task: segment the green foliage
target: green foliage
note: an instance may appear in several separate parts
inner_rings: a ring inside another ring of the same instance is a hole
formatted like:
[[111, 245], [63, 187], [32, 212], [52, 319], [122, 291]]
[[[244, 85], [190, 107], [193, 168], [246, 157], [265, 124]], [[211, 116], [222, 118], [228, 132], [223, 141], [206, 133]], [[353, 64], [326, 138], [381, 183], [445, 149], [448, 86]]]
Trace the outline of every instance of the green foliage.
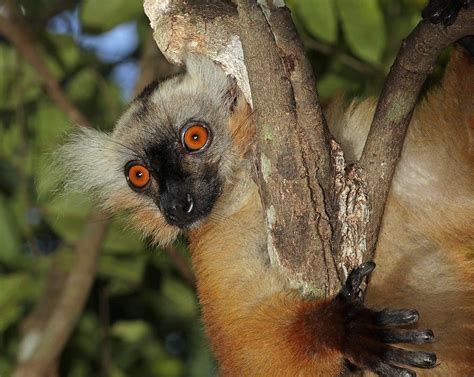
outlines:
[[322, 40], [329, 43], [333, 43], [337, 41], [337, 17], [335, 5], [333, 0], [301, 0], [296, 2], [295, 3], [296, 15], [301, 18], [301, 19], [309, 33]]
[[[68, 118], [45, 93], [39, 75], [11, 46], [0, 41], [0, 355], [0, 376], [12, 375], [20, 339], [20, 327], [40, 296], [52, 260], [58, 258], [63, 269], [70, 270], [75, 260], [73, 247], [80, 236], [93, 203], [87, 195], [62, 194], [50, 170], [49, 155], [74, 127]], [[60, 370], [63, 376], [105, 376], [110, 377], [133, 376], [211, 376], [214, 363], [202, 331], [194, 290], [184, 283], [174, 266], [161, 250], [152, 250], [128, 225], [124, 216], [119, 216], [111, 222], [99, 256], [97, 277], [85, 309], [61, 359]], [[44, 13], [57, 2], [44, 0], [40, 2], [24, 1], [25, 13], [35, 24], [38, 50], [71, 101], [100, 129], [111, 129], [125, 106], [119, 89], [109, 75], [113, 67], [100, 61], [89, 52], [81, 50], [72, 36], [53, 35], [37, 24]], [[81, 18], [87, 30], [107, 30], [121, 22], [138, 18], [143, 20], [140, 1], [83, 1], [80, 7]], [[149, 30], [148, 23], [140, 21], [139, 30]]]
[[379, 62], [385, 47], [386, 40], [385, 33], [385, 27], [381, 10], [377, 0], [337, 0], [337, 5], [346, 41], [355, 55], [363, 60], [373, 63]]
[[122, 0], [109, 0], [105, 1], [89, 0], [85, 0], [81, 2], [81, 20], [84, 27], [90, 29], [97, 31], [105, 31], [121, 23], [135, 19], [143, 14], [142, 2], [138, 1]]
[[333, 96], [341, 90], [352, 96], [374, 94], [378, 91], [400, 45], [401, 39], [405, 37], [419, 20], [420, 11], [426, 0], [405, 0], [401, 3], [388, 0], [285, 0], [291, 10], [293, 18], [303, 40], [310, 53], [318, 79], [318, 89], [320, 97], [324, 100]]

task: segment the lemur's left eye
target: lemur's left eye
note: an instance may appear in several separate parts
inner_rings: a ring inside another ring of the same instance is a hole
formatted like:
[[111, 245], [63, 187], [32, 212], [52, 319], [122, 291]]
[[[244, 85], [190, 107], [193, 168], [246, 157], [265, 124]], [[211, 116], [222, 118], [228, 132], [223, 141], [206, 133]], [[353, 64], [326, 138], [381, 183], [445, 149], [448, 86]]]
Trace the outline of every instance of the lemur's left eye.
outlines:
[[150, 179], [150, 175], [149, 171], [143, 164], [138, 161], [131, 161], [125, 165], [125, 173], [127, 181], [130, 187], [136, 191], [141, 191], [146, 189], [149, 185]]
[[204, 150], [208, 146], [210, 142], [210, 131], [207, 126], [201, 123], [192, 123], [184, 126], [181, 132], [181, 140], [183, 145], [188, 152], [196, 152]]

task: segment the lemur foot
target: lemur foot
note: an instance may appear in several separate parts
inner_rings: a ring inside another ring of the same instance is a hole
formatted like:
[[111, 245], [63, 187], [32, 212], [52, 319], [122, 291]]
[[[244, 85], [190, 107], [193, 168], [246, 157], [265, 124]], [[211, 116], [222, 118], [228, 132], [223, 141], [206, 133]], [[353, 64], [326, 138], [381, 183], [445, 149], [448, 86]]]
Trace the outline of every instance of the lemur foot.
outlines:
[[364, 277], [369, 276], [376, 266], [373, 262], [367, 262], [351, 272], [344, 286], [336, 297], [334, 304], [341, 305], [344, 317], [345, 339], [343, 351], [347, 360], [352, 364], [360, 368], [368, 369], [382, 376], [416, 376], [416, 372], [396, 365], [406, 365], [421, 368], [433, 368], [436, 363], [436, 356], [433, 352], [411, 351], [391, 346], [390, 344], [395, 343], [421, 344], [433, 342], [435, 336], [431, 330], [423, 330], [401, 329], [396, 327], [414, 324], [420, 319], [417, 311], [408, 309], [375, 311], [365, 307], [361, 302], [360, 295], [360, 286]]
[[467, 8], [471, 0], [430, 0], [428, 4], [422, 11], [422, 18], [430, 20], [433, 24], [442, 23], [446, 26], [452, 25], [454, 23], [461, 8]]

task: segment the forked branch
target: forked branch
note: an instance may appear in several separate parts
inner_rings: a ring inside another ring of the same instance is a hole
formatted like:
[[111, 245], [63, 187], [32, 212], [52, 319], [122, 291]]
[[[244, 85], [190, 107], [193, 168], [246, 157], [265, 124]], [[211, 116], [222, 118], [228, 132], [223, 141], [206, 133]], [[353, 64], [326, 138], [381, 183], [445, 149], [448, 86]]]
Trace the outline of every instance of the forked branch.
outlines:
[[238, 14], [229, 1], [215, 2], [211, 4], [195, 6], [184, 0], [145, 0], [145, 10], [151, 22], [157, 44], [171, 61], [180, 63], [187, 52], [201, 53], [222, 64], [227, 73], [237, 77], [240, 86], [256, 110], [258, 129], [256, 159], [257, 179], [266, 215], [269, 253], [272, 262], [284, 271], [294, 285], [322, 297], [336, 291], [350, 270], [362, 262], [373, 258], [378, 233], [394, 170], [399, 157], [407, 127], [422, 85], [441, 50], [462, 36], [473, 33], [473, 9], [461, 11], [456, 23], [447, 28], [422, 21], [405, 42], [385, 84], [362, 159], [359, 164], [347, 168], [341, 148], [330, 136], [321, 111], [315, 88], [315, 80], [292, 22], [289, 12], [281, 1], [234, 0]]

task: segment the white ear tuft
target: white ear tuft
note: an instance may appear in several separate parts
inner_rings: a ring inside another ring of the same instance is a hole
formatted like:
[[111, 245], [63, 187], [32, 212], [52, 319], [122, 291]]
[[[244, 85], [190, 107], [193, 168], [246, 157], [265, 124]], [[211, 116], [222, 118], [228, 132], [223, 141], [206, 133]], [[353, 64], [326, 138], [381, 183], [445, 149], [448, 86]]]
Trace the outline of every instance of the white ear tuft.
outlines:
[[185, 58], [186, 70], [189, 75], [198, 85], [198, 89], [204, 93], [209, 92], [209, 95], [217, 99], [222, 102], [223, 108], [228, 108], [232, 110], [234, 108], [238, 98], [241, 93], [236, 81], [233, 77], [227, 76], [223, 69], [216, 63], [204, 55], [190, 54]]
[[128, 160], [133, 159], [134, 155], [132, 151], [113, 140], [112, 136], [93, 129], [83, 129], [70, 135], [67, 141], [53, 155], [53, 160], [49, 169], [54, 180], [63, 186], [62, 190], [73, 192], [89, 192], [101, 199], [106, 199], [113, 192], [121, 189], [127, 185], [123, 173], [124, 165]]

